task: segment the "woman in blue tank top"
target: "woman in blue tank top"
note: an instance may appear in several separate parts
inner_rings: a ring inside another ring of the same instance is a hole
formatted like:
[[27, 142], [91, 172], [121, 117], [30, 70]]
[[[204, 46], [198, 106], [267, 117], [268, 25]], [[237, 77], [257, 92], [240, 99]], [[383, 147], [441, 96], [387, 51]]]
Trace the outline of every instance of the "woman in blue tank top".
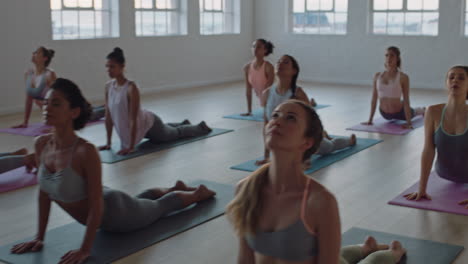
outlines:
[[[468, 183], [468, 106], [466, 102], [468, 98], [468, 67], [464, 66], [454, 66], [447, 72], [445, 85], [448, 91], [448, 100], [446, 104], [431, 105], [428, 109], [425, 120], [425, 137], [424, 146], [421, 159], [421, 167], [419, 191], [414, 193], [406, 194], [405, 197], [410, 200], [431, 199], [430, 195], [426, 193], [427, 184], [436, 152], [437, 152], [437, 157], [435, 165], [435, 172], [441, 177], [448, 180], [459, 183]], [[468, 201], [460, 201], [460, 204], [468, 204]]]
[[83, 241], [79, 249], [71, 250], [62, 257], [59, 263], [84, 263], [90, 254], [97, 229], [113, 232], [129, 232], [143, 228], [155, 222], [159, 218], [192, 204], [212, 197], [215, 193], [203, 185], [196, 187], [189, 187], [179, 180], [172, 188], [153, 188], [145, 191], [136, 196], [131, 196], [123, 192], [102, 186], [101, 171], [101, 162], [96, 147], [92, 144], [77, 136], [75, 131], [84, 127], [91, 114], [91, 107], [75, 84], [68, 80], [59, 78], [53, 84], [44, 101], [43, 115], [47, 124], [54, 127], [53, 133], [39, 137], [35, 143], [36, 164], [38, 164], [39, 192], [39, 223], [37, 233], [33, 240], [16, 245], [11, 249], [12, 253], [17, 254], [40, 251], [43, 246], [51, 205], [53, 201], [78, 222], [86, 226]]
[[368, 237], [364, 244], [344, 247], [340, 250], [341, 239], [340, 220], [337, 202], [333, 194], [318, 182], [303, 173], [303, 162], [318, 150], [323, 134], [323, 128], [318, 116], [310, 105], [298, 100], [288, 100], [274, 109], [270, 120], [265, 128], [264, 140], [271, 153], [271, 163], [265, 165], [238, 184], [235, 197], [227, 207], [226, 212], [239, 238], [238, 264], [263, 263], [335, 264], [349, 264], [358, 262], [364, 264], [396, 264], [405, 252], [400, 243], [395, 240], [390, 246], [378, 244], [374, 238]]

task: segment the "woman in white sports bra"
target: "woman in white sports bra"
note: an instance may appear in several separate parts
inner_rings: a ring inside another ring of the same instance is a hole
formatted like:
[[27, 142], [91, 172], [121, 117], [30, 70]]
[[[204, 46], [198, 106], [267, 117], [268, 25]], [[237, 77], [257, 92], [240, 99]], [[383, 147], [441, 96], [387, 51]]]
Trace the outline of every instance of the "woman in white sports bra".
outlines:
[[12, 127], [15, 128], [27, 128], [32, 109], [33, 103], [34, 103], [40, 108], [42, 108], [42, 102], [46, 93], [56, 78], [56, 75], [54, 71], [48, 67], [56, 51], [41, 46], [33, 52], [31, 60], [34, 65], [34, 67], [26, 71], [24, 76], [26, 88], [26, 94], [24, 118], [23, 123]]
[[379, 72], [375, 74], [373, 82], [373, 90], [371, 104], [371, 110], [369, 119], [367, 122], [363, 122], [364, 125], [373, 125], [373, 119], [377, 105], [377, 99], [379, 99], [379, 110], [382, 116], [383, 117], [388, 120], [406, 120], [406, 124], [403, 125], [403, 128], [412, 128], [412, 118], [417, 115], [423, 115], [426, 108], [417, 108], [413, 109], [410, 107], [409, 92], [409, 79], [408, 75], [400, 71], [401, 67], [401, 63], [400, 50], [396, 47], [392, 46], [387, 48], [385, 56], [385, 71], [381, 73]]

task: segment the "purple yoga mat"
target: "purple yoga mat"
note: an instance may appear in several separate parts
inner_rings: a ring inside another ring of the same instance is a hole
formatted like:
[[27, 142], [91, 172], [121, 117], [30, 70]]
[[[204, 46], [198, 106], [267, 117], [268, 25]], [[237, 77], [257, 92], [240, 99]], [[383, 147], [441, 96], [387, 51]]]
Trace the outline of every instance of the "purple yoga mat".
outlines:
[[[346, 129], [348, 130], [374, 132], [386, 134], [399, 135], [403, 135], [408, 133], [414, 129], [404, 129], [404, 128], [400, 127], [407, 122], [400, 120], [395, 120], [389, 121], [382, 118], [377, 118], [379, 119], [374, 120], [373, 125], [365, 125], [359, 124]], [[418, 116], [412, 119], [412, 124], [413, 128], [415, 129], [420, 127], [424, 125], [424, 119], [422, 116]]]
[[[19, 135], [28, 136], [39, 136], [48, 133], [43, 131], [46, 129], [51, 128], [51, 127], [41, 123], [34, 123], [29, 125], [27, 128], [6, 128], [0, 129], [0, 133], [6, 133]], [[97, 121], [89, 122], [85, 125], [88, 126], [103, 123], [104, 123], [104, 120], [99, 120]]]
[[37, 184], [37, 175], [32, 173], [27, 173], [25, 166], [0, 174], [0, 192], [5, 192], [28, 186]]
[[434, 172], [432, 172], [429, 178], [427, 189], [427, 193], [431, 196], [432, 200], [428, 200], [426, 199], [418, 201], [411, 201], [406, 199], [403, 195], [418, 191], [419, 185], [419, 181], [408, 189], [389, 202], [389, 204], [416, 208], [436, 211], [464, 215], [468, 215], [468, 209], [461, 205], [458, 205], [458, 202], [468, 199], [468, 184], [456, 183], [441, 178]]

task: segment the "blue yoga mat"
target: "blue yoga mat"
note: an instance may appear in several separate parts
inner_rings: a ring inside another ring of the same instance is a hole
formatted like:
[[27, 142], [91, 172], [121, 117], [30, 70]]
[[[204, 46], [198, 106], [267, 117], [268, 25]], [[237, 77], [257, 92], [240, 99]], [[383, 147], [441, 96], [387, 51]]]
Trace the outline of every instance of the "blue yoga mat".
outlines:
[[[257, 108], [259, 109], [254, 109], [251, 116], [241, 116], [240, 114], [236, 114], [223, 116], [223, 118], [225, 118], [241, 120], [256, 121], [263, 122], [264, 120], [263, 116], [264, 110], [263, 108]], [[313, 109], [317, 110], [331, 106], [329, 105], [323, 105], [319, 104]]]
[[175, 141], [158, 144], [153, 144], [149, 141], [145, 141], [141, 143], [136, 146], [136, 151], [131, 153], [127, 155], [117, 155], [116, 153], [120, 148], [120, 142], [113, 143], [111, 150], [104, 150], [100, 151], [101, 162], [106, 163], [114, 163], [125, 160], [166, 149], [200, 140], [211, 137], [234, 131], [234, 130], [225, 129], [213, 128], [211, 132], [205, 135], [197, 137], [193, 137], [180, 139]]
[[[304, 172], [307, 174], [309, 174], [332, 164], [333, 163], [343, 159], [356, 153], [372, 146], [383, 141], [381, 140], [372, 139], [364, 138], [357, 138], [357, 142], [355, 146], [352, 146], [342, 150], [334, 152], [330, 154], [321, 156], [322, 155], [313, 155], [311, 158], [311, 167]], [[231, 167], [231, 169], [253, 172], [260, 167], [255, 165], [256, 160], [263, 160], [263, 156], [254, 160], [251, 160]], [[336, 137], [335, 135], [330, 137]]]
[[[188, 184], [194, 186], [204, 183], [207, 187], [216, 191], [216, 196], [212, 198], [188, 207], [158, 220], [153, 224], [143, 229], [132, 232], [124, 233], [114, 233], [102, 231], [97, 232], [93, 245], [91, 256], [86, 263], [110, 263], [124, 257], [134, 253], [177, 234], [185, 231], [215, 218], [223, 214], [226, 206], [234, 198], [234, 186], [208, 181], [196, 181]], [[57, 263], [64, 254], [71, 250], [79, 248], [84, 237], [85, 230], [85, 226], [75, 222], [47, 231], [42, 251], [34, 253], [29, 253], [18, 255], [9, 253], [13, 245], [33, 239], [31, 238], [25, 239], [11, 244], [0, 247], [0, 260], [9, 263], [34, 264], [44, 264]]]
[[403, 236], [358, 228], [351, 228], [342, 235], [342, 246], [360, 244], [364, 242], [367, 236], [373, 236], [377, 240], [379, 244], [389, 244], [393, 240], [400, 241], [403, 246], [407, 251], [407, 253], [399, 263], [400, 264], [406, 263], [409, 264], [445, 264], [452, 263], [464, 248], [463, 246], [454, 245], [419, 239]]

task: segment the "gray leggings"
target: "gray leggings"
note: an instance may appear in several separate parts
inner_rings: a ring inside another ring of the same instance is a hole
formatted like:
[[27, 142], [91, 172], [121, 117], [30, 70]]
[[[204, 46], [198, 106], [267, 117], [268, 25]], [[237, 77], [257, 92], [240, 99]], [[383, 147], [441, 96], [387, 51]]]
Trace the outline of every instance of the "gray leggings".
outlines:
[[12, 155], [9, 153], [0, 153], [0, 173], [2, 173], [24, 166], [24, 155]]
[[198, 125], [193, 125], [181, 123], [172, 123], [164, 124], [158, 116], [153, 113], [154, 118], [154, 122], [152, 127], [148, 131], [145, 136], [145, 138], [148, 138], [152, 143], [156, 143], [172, 141], [182, 138], [190, 137], [194, 137], [204, 135], [210, 132], [210, 131], [202, 126], [201, 123]]
[[[406, 120], [406, 116], [405, 111], [403, 106], [400, 111], [395, 113], [387, 113], [383, 111], [379, 108], [379, 110], [383, 118], [387, 120]], [[415, 116], [415, 110], [412, 108], [410, 108], [411, 119], [412, 118]]]
[[104, 205], [104, 212], [100, 228], [103, 230], [113, 232], [128, 232], [143, 228], [153, 223], [160, 218], [170, 213], [185, 208], [182, 199], [176, 194], [172, 192], [162, 196], [163, 197], [158, 197], [153, 191], [147, 190], [134, 197], [120, 191], [104, 187], [103, 191]]
[[341, 253], [340, 264], [358, 264], [356, 263], [363, 264], [396, 264], [394, 256], [392, 252], [388, 250], [380, 250], [372, 253], [363, 259], [361, 246], [353, 245], [351, 246], [346, 246], [341, 249]]
[[92, 107], [92, 112], [91, 116], [89, 120], [90, 122], [97, 121], [105, 117], [105, 105], [101, 105], [101, 106]]
[[324, 137], [321, 143], [317, 152], [317, 154], [322, 155], [330, 154], [331, 153], [337, 150], [340, 150], [345, 148], [351, 146], [351, 142], [350, 138], [334, 138], [330, 140]]

